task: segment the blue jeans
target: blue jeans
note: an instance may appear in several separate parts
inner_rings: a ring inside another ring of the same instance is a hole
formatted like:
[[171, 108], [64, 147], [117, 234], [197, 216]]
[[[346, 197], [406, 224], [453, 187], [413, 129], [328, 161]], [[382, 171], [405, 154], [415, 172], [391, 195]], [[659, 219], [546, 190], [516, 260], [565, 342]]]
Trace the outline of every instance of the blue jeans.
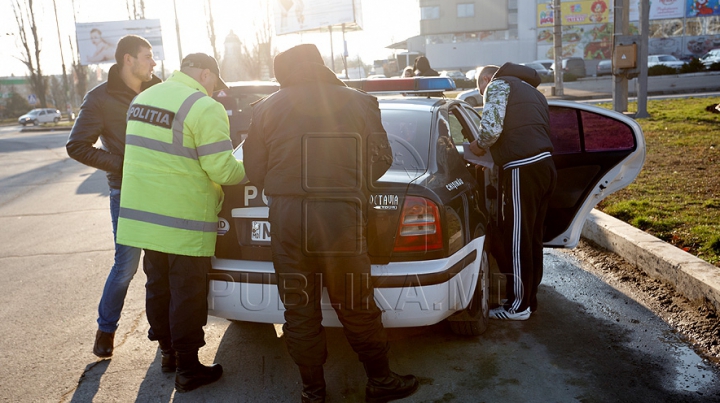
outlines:
[[[124, 302], [130, 282], [137, 271], [141, 254], [141, 249], [115, 243], [115, 247], [114, 264], [106, 281], [98, 309], [99, 316], [97, 321], [99, 330], [110, 333], [114, 333], [117, 328]], [[114, 242], [116, 237], [120, 203], [120, 189], [110, 189], [110, 207], [113, 229]]]

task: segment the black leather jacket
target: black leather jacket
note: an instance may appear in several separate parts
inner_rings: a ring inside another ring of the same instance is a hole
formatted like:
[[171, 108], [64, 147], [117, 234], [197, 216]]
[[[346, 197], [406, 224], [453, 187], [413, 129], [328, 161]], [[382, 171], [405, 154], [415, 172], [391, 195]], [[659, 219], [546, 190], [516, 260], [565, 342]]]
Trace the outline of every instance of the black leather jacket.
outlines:
[[[123, 160], [125, 144], [126, 119], [127, 111], [131, 102], [137, 94], [124, 83], [120, 77], [118, 65], [112, 65], [108, 75], [108, 81], [97, 86], [86, 94], [78, 116], [71, 131], [66, 147], [69, 156], [74, 159], [86, 165], [106, 171], [109, 187], [116, 189], [121, 189]], [[161, 82], [159, 78], [153, 75], [151, 81], [143, 83], [142, 90]], [[103, 148], [93, 147], [99, 137]]]

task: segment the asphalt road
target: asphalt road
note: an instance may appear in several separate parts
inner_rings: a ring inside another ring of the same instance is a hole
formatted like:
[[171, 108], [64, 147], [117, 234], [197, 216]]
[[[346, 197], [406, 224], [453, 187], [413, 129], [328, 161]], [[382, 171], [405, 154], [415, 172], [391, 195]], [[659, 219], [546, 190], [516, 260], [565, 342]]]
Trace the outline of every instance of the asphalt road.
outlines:
[[[197, 402], [299, 402], [300, 378], [273, 326], [231, 322], [210, 317], [206, 329], [206, 345], [200, 352], [203, 363], [221, 362], [226, 372], [219, 382], [186, 394], [174, 394], [173, 376], [160, 373], [158, 347], [146, 338], [148, 327], [144, 313], [144, 274], [139, 272], [131, 285], [116, 338], [115, 357], [100, 361], [91, 353], [96, 327], [96, 307], [112, 258], [112, 243], [105, 175], [69, 159], [64, 148], [67, 132], [18, 133], [19, 127], [0, 127], [0, 364], [0, 400], [12, 402], [114, 402]], [[720, 372], [703, 361], [657, 315], [580, 268], [579, 263], [561, 251], [545, 250], [546, 274], [539, 292], [540, 310], [526, 322], [492, 322], [489, 331], [480, 338], [463, 338], [453, 335], [445, 324], [424, 328], [391, 330], [391, 365], [397, 372], [417, 374], [423, 386], [407, 402], [720, 402]], [[330, 357], [326, 367], [329, 401], [363, 401], [365, 378], [361, 367], [339, 329], [328, 329]]]

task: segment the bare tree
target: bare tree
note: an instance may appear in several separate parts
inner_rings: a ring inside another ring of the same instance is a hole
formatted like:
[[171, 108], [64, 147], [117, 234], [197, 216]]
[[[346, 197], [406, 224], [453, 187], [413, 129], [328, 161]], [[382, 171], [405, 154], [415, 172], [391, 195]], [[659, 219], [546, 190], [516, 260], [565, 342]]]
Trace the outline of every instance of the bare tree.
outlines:
[[221, 59], [217, 49], [216, 41], [216, 37], [214, 23], [212, 7], [212, 0], [208, 0], [204, 5], [205, 15], [206, 13], [207, 23], [208, 37], [210, 41], [211, 46], [213, 50], [213, 55], [220, 64]]
[[75, 93], [78, 97], [81, 101], [84, 97], [88, 89], [88, 74], [87, 67], [81, 64], [80, 65], [79, 54], [74, 51], [72, 39], [68, 37], [69, 43], [70, 41], [71, 53], [73, 56], [72, 68], [73, 74], [73, 82]]
[[243, 55], [242, 62], [249, 80], [258, 80], [269, 79], [271, 75], [271, 62], [273, 57], [276, 52], [272, 47], [273, 28], [269, 11], [266, 8], [266, 12], [258, 19], [254, 25], [256, 26], [255, 39], [249, 48], [247, 44], [243, 44]]
[[[47, 107], [46, 93], [47, 91], [47, 78], [43, 76], [40, 61], [41, 46], [34, 14], [33, 4], [33, 0], [27, 0], [24, 9], [19, 0], [15, 0], [12, 4], [15, 18], [18, 26], [19, 38], [23, 47], [23, 52], [22, 56], [18, 58], [28, 69], [31, 88], [37, 97], [41, 107]], [[28, 39], [28, 31], [32, 37]]]
[[126, 0], [126, 4], [128, 13], [129, 20], [145, 19], [145, 7], [144, 0]]

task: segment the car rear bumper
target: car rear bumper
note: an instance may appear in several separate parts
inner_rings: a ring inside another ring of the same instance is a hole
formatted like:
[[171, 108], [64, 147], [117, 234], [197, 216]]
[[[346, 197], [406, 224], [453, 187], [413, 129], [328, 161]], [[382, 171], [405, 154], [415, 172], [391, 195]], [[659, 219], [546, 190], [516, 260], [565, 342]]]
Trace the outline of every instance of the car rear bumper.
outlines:
[[[475, 239], [449, 258], [425, 261], [399, 262], [372, 266], [372, 276], [375, 287], [375, 299], [383, 314], [384, 327], [411, 327], [431, 325], [439, 322], [456, 312], [466, 308], [470, 302], [477, 282], [485, 236]], [[227, 319], [263, 323], [284, 323], [284, 308], [279, 296], [272, 262], [219, 259], [213, 258], [209, 284], [208, 302], [210, 315]], [[329, 327], [341, 327], [325, 290], [321, 306], [323, 313], [323, 325]]]

